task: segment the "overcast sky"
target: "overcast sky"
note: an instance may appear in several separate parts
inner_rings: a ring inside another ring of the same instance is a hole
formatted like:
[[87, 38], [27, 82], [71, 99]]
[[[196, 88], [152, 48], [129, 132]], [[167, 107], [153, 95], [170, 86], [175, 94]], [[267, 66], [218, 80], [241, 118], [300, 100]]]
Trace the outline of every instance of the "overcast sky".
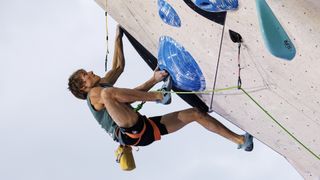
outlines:
[[[8, 1], [0, 0], [0, 7], [0, 102], [0, 180], [85, 180], [89, 179], [100, 180], [110, 179], [115, 180], [137, 180], [146, 179], [161, 180], [165, 179], [184, 180], [205, 179], [230, 180], [261, 180], [266, 179], [280, 180], [285, 179], [296, 180], [303, 179], [286, 160], [266, 146], [256, 140], [254, 152], [248, 153], [237, 149], [236, 145], [206, 130], [194, 122], [177, 133], [166, 136], [149, 146], [140, 148], [138, 152], [134, 152], [137, 168], [132, 172], [122, 172], [115, 162], [114, 150], [118, 147], [98, 124], [89, 111], [85, 102], [75, 98], [67, 91], [67, 80], [70, 74], [79, 68], [90, 70], [102, 75], [104, 71], [105, 43], [105, 20], [103, 10], [91, 0], [61, 0], [51, 1], [31, 0], [27, 1], [19, 0], [12, 0]], [[126, 60], [126, 69], [116, 86], [133, 88], [148, 79], [152, 72], [132, 48], [126, 38], [124, 38], [124, 48]], [[147, 103], [141, 112], [149, 116], [154, 116], [190, 107], [177, 96], [173, 96], [173, 101], [171, 105], [165, 106], [153, 103]], [[115, 27], [115, 22], [110, 20], [110, 52], [112, 52]], [[221, 121], [240, 134], [244, 132], [225, 121]]]

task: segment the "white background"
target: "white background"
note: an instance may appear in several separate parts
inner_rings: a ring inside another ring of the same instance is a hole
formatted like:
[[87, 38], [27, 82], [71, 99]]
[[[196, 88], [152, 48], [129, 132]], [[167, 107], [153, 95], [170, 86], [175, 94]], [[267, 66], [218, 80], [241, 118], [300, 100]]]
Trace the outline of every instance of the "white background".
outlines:
[[[122, 172], [115, 162], [114, 152], [117, 146], [98, 124], [90, 113], [85, 102], [75, 98], [67, 91], [67, 80], [70, 74], [79, 68], [95, 71], [99, 75], [104, 75], [105, 39], [105, 19], [103, 10], [91, 0], [64, 0], [49, 1], [31, 0], [27, 1], [19, 0], [12, 0], [8, 1], [0, 0], [0, 153], [0, 180], [85, 180], [90, 179], [99, 180], [111, 179], [115, 180], [140, 179], [161, 180], [165, 179], [186, 180], [202, 179], [245, 180], [267, 179], [280, 180], [284, 179], [297, 180], [302, 178], [284, 158], [256, 140], [254, 152], [249, 153], [236, 149], [236, 145], [212, 133], [195, 123], [189, 125], [177, 133], [163, 137], [161, 141], [157, 142], [134, 153], [137, 169], [132, 172]], [[135, 87], [151, 77], [152, 72], [132, 48], [126, 38], [124, 38], [124, 48], [126, 60], [126, 68], [124, 73], [117, 84], [118, 87]], [[148, 102], [140, 112], [149, 116], [154, 116], [190, 107], [177, 96], [173, 96], [173, 104], [166, 106]], [[109, 25], [110, 29], [110, 62], [112, 57], [115, 22], [111, 21]], [[244, 133], [226, 121], [221, 121], [238, 133]]]

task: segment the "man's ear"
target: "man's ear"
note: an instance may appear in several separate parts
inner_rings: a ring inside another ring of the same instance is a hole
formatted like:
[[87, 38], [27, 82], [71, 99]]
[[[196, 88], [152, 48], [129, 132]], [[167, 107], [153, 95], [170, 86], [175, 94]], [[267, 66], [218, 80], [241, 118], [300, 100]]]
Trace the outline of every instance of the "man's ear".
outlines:
[[84, 84], [84, 86], [79, 89], [82, 91], [87, 92], [87, 88]]

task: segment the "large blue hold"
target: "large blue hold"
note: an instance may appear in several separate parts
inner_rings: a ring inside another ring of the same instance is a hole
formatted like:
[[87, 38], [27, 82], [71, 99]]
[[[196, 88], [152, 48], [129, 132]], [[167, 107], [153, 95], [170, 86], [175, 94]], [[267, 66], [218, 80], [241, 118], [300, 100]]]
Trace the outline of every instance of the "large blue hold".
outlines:
[[173, 86], [183, 90], [190, 91], [203, 91], [206, 87], [205, 79], [200, 68], [194, 59], [188, 51], [174, 40], [170, 37], [166, 36], [162, 36], [160, 39], [158, 58], [158, 64], [160, 69], [168, 71], [168, 72], [172, 78], [173, 82]]
[[181, 27], [181, 21], [178, 15], [172, 6], [164, 0], [158, 0], [158, 5], [159, 15], [162, 20], [167, 24], [176, 27]]
[[266, 46], [270, 52], [272, 54], [277, 57], [287, 60], [291, 60], [295, 57], [296, 53], [296, 51], [295, 47], [284, 29], [279, 22], [269, 6], [268, 5], [265, 0], [256, 0], [258, 13], [258, 18], [260, 23], [260, 27], [264, 40]]
[[195, 5], [203, 10], [210, 12], [221, 12], [230, 10], [234, 10], [238, 8], [238, 0], [192, 0]]

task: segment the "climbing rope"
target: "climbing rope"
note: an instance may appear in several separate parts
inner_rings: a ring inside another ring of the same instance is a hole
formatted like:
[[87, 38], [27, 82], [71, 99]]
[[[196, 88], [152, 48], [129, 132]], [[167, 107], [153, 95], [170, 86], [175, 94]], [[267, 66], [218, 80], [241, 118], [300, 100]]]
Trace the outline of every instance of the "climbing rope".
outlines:
[[[160, 91], [164, 93], [185, 94], [210, 94], [216, 92], [220, 92], [236, 89], [238, 89], [238, 86], [232, 86], [234, 87], [230, 87], [218, 89], [209, 90], [201, 91]], [[158, 91], [149, 91], [152, 92], [160, 92]]]
[[319, 160], [320, 160], [320, 156], [315, 154], [312, 150], [305, 145], [288, 130], [280, 123], [267, 111], [247, 92], [242, 88], [241, 71], [242, 70], [241, 65], [240, 56], [242, 40], [241, 36], [238, 45], [238, 89], [240, 90], [252, 100], [265, 114], [269, 117], [283, 130], [292, 138], [309, 152], [315, 157]]
[[[286, 128], [278, 121], [264, 108], [246, 91], [240, 86], [234, 86], [232, 87], [226, 88], [213, 90], [203, 91], [197, 91], [183, 92], [165, 91], [161, 91], [161, 92], [166, 93], [185, 94], [205, 94], [209, 93], [226, 91], [238, 89], [240, 90], [252, 100], [265, 114], [269, 117], [283, 130], [292, 138], [303, 147], [316, 158], [319, 160], [320, 160], [320, 156], [315, 153], [309, 148], [305, 145], [297, 138]], [[142, 106], [145, 102], [141, 105], [141, 106], [139, 110], [143, 107]], [[153, 92], [158, 92], [160, 91], [150, 91]]]
[[268, 111], [264, 108], [251, 96], [242, 88], [239, 89], [250, 98], [264, 113], [268, 116], [282, 129], [297, 142], [302, 146], [315, 157], [319, 160], [320, 160], [320, 156], [315, 154], [312, 150], [305, 145], [299, 140], [288, 130], [275, 119]]
[[[186, 94], [207, 94], [211, 93], [227, 91], [231, 90], [238, 89], [240, 90], [254, 102], [265, 114], [285, 132], [293, 139], [305, 149], [310, 153], [317, 159], [320, 160], [320, 156], [315, 153], [308, 147], [304, 144], [296, 137], [286, 128], [278, 121], [264, 108], [246, 91], [242, 88], [241, 73], [241, 64], [240, 57], [241, 43], [239, 43], [238, 48], [238, 82], [237, 86], [230, 87], [226, 88], [219, 89], [215, 89], [215, 85], [214, 88], [212, 90], [200, 91], [181, 92], [177, 91], [178, 92], [170, 91], [161, 91], [164, 93]], [[158, 91], [150, 91], [153, 92], [160, 92]], [[142, 104], [140, 108], [141, 109], [143, 104]]]
[[[264, 108], [247, 92], [242, 88], [241, 71], [242, 70], [241, 66], [240, 57], [241, 43], [238, 44], [238, 82], [237, 86], [230, 87], [218, 89], [216, 89], [216, 85], [218, 70], [220, 62], [221, 51], [225, 26], [223, 26], [222, 35], [221, 39], [219, 52], [217, 66], [215, 76], [215, 78], [212, 90], [198, 91], [161, 91], [164, 93], [186, 94], [210, 94], [212, 93], [210, 109], [212, 109], [212, 105], [214, 93], [216, 92], [220, 92], [238, 89], [240, 90], [252, 100], [267, 116], [271, 118], [274, 123], [275, 123], [283, 130], [292, 138], [303, 147], [317, 159], [320, 160], [320, 156], [315, 153], [309, 148], [305, 145], [297, 138], [286, 128], [280, 123]], [[108, 16], [107, 12], [105, 12], [106, 20], [106, 50], [105, 67], [106, 72], [107, 70], [107, 64], [109, 51], [108, 38]], [[140, 102], [142, 103], [138, 104], [136, 108], [134, 108], [134, 111], [137, 112], [142, 109], [143, 105], [147, 102]], [[149, 91], [152, 92], [160, 92], [158, 91]]]
[[109, 54], [109, 41], [108, 43], [109, 39], [108, 24], [108, 14], [109, 13], [105, 12], [106, 24], [106, 50], [105, 65], [105, 71], [107, 71], [108, 56]]
[[[212, 90], [200, 91], [160, 91], [163, 93], [180, 94], [210, 94], [214, 92], [219, 92], [231, 90], [238, 89], [238, 86], [234, 86], [232, 87], [224, 88]], [[137, 112], [142, 109], [143, 105], [147, 102], [143, 101], [137, 105], [138, 106], [134, 108], [134, 111]], [[161, 92], [158, 90], [154, 91], [148, 91], [151, 92]]]

